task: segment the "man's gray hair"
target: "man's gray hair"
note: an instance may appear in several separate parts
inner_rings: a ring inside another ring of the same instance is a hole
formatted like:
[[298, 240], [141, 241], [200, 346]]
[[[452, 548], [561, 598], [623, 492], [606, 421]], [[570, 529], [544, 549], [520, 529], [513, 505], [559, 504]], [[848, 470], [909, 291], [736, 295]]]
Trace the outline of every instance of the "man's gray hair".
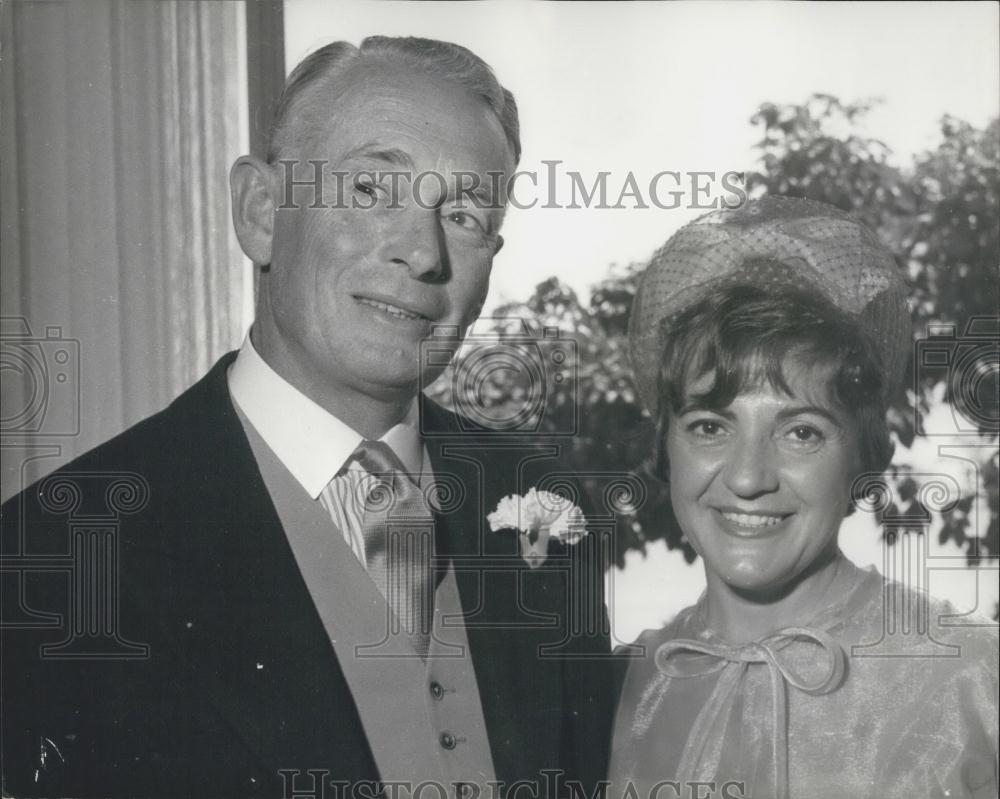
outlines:
[[267, 161], [274, 164], [297, 136], [310, 136], [316, 123], [312, 122], [308, 108], [297, 108], [310, 86], [334, 78], [356, 65], [374, 61], [402, 65], [429, 75], [457, 83], [484, 101], [500, 123], [517, 164], [521, 153], [518, 112], [512, 93], [501, 85], [489, 65], [470, 50], [454, 43], [414, 37], [371, 36], [363, 40], [360, 47], [341, 41], [330, 43], [312, 53], [297, 65], [288, 78], [278, 102], [268, 141]]

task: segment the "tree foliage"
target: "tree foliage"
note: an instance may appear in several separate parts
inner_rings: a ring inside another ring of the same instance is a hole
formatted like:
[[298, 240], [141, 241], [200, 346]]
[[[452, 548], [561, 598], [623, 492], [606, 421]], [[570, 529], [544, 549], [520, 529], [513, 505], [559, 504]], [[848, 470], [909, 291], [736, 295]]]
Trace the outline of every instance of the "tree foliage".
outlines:
[[[893, 399], [889, 422], [900, 443], [908, 449], [921, 429], [921, 420], [943, 403], [949, 405], [958, 432], [967, 438], [979, 472], [978, 485], [950, 506], [935, 508], [933, 491], [922, 490], [936, 478], [917, 474], [903, 453], [897, 455], [889, 471], [895, 489], [891, 503], [880, 513], [884, 518], [912, 520], [912, 529], [920, 530], [937, 515], [940, 519], [939, 540], [956, 542], [972, 560], [1000, 555], [996, 439], [998, 420], [998, 310], [1000, 306], [1000, 121], [994, 120], [982, 130], [948, 115], [940, 121], [941, 143], [906, 167], [894, 166], [888, 146], [863, 134], [864, 117], [876, 104], [872, 100], [848, 105], [829, 95], [816, 94], [801, 105], [763, 104], [750, 121], [764, 132], [758, 144], [763, 168], [747, 178], [752, 197], [768, 192], [823, 201], [852, 212], [874, 230], [895, 255], [910, 283], [915, 345], [905, 385]], [[978, 530], [972, 527], [976, 498], [985, 499]], [[935, 351], [934, 362], [922, 352]]]
[[[763, 104], [750, 120], [763, 134], [757, 145], [761, 168], [746, 178], [752, 196], [770, 193], [820, 200], [849, 211], [873, 228], [895, 255], [910, 280], [916, 337], [925, 337], [929, 325], [948, 324], [956, 331], [955, 339], [934, 339], [952, 354], [950, 367], [910, 366], [908, 386], [893, 399], [889, 422], [899, 441], [908, 449], [920, 432], [920, 417], [946, 402], [981, 446], [976, 451], [986, 523], [973, 530], [975, 495], [942, 510], [927, 502], [921, 478], [901, 454], [890, 468], [894, 497], [882, 515], [905, 517], [919, 530], [937, 514], [941, 540], [951, 539], [966, 550], [970, 560], [1000, 555], [997, 433], [997, 309], [1000, 305], [1000, 123], [995, 120], [981, 130], [948, 115], [941, 120], [941, 144], [904, 167], [896, 164], [889, 146], [864, 134], [864, 118], [875, 104], [872, 100], [847, 105], [831, 95], [816, 94], [800, 105]], [[497, 309], [496, 316], [525, 319], [529, 337], [545, 341], [544, 329], [556, 329], [576, 350], [562, 366], [567, 379], [543, 386], [545, 409], [537, 418], [539, 432], [577, 432], [562, 439], [566, 461], [593, 484], [604, 474], [637, 470], [648, 488], [645, 502], [631, 514], [619, 515], [616, 560], [621, 565], [626, 550], [660, 539], [695, 560], [670, 511], [665, 488], [647, 471], [655, 430], [638, 404], [627, 353], [627, 321], [642, 264], [611, 265], [608, 277], [594, 286], [585, 301], [554, 277], [539, 284], [528, 299]], [[454, 368], [430, 390], [438, 399], [460, 409], [505, 418], [539, 394], [540, 380], [517, 368], [486, 373], [471, 386], [467, 380], [454, 380]], [[968, 374], [955, 379], [959, 361]], [[547, 368], [544, 351], [533, 356]], [[483, 344], [472, 344], [481, 357]]]

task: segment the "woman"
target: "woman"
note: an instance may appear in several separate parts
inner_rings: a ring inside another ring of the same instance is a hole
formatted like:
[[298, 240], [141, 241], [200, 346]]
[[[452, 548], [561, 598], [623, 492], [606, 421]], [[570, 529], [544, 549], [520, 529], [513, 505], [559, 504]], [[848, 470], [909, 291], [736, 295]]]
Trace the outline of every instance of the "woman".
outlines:
[[[707, 586], [702, 598], [659, 631], [647, 631], [639, 640], [645, 655], [630, 661], [616, 719], [611, 768], [616, 797], [631, 790], [640, 799], [674, 797], [872, 797], [997, 796], [997, 631], [987, 620], [962, 617], [960, 627], [940, 624], [955, 609], [851, 564], [838, 549], [838, 527], [853, 507], [852, 487], [885, 470], [892, 452], [885, 417], [887, 395], [897, 386], [911, 349], [906, 293], [893, 260], [867, 229], [835, 209], [817, 203], [773, 197], [703, 217], [679, 231], [653, 258], [637, 293], [630, 334], [639, 392], [658, 422], [657, 469], [669, 483], [673, 512], [687, 540], [703, 559]], [[921, 609], [932, 622], [929, 631], [902, 626]]]

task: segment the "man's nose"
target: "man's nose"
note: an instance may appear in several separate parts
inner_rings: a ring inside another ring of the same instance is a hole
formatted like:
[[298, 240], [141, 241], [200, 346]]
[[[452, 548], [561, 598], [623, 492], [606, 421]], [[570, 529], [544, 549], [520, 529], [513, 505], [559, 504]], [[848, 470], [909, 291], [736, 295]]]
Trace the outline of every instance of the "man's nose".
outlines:
[[436, 211], [429, 209], [408, 209], [401, 213], [387, 243], [386, 257], [391, 262], [408, 268], [413, 277], [421, 279], [431, 279], [439, 277], [445, 270], [446, 251], [442, 237], [442, 232]]
[[739, 437], [726, 462], [723, 471], [724, 483], [737, 496], [748, 498], [776, 491], [779, 487], [777, 454], [769, 437]]

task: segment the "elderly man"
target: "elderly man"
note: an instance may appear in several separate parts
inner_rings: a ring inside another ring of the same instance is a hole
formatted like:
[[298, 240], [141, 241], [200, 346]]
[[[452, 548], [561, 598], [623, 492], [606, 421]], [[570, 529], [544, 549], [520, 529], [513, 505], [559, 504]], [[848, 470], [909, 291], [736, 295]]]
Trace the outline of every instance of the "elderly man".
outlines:
[[[421, 363], [421, 342], [437, 330], [454, 346], [483, 306], [494, 256], [502, 247], [503, 188], [520, 155], [516, 105], [481, 59], [460, 46], [427, 40], [372, 37], [357, 47], [337, 42], [313, 53], [291, 74], [278, 106], [267, 161], [242, 156], [231, 171], [233, 218], [240, 244], [261, 271], [256, 321], [240, 352], [228, 355], [171, 406], [25, 491], [2, 509], [6, 551], [76, 556], [74, 580], [54, 569], [7, 575], [4, 598], [45, 623], [4, 632], [4, 788], [17, 795], [365, 796], [433, 790], [435, 796], [552, 795], [603, 778], [610, 707], [605, 623], [575, 624], [569, 607], [601, 607], [601, 584], [583, 556], [555, 541], [540, 557], [521, 559], [517, 531], [493, 532], [485, 519], [503, 496], [523, 493], [559, 465], [530, 445], [492, 447], [464, 420], [425, 400], [419, 390], [443, 365]], [[111, 503], [122, 513], [101, 571], [91, 573], [95, 528], [78, 525]], [[95, 590], [84, 574], [99, 573], [108, 591]]]

